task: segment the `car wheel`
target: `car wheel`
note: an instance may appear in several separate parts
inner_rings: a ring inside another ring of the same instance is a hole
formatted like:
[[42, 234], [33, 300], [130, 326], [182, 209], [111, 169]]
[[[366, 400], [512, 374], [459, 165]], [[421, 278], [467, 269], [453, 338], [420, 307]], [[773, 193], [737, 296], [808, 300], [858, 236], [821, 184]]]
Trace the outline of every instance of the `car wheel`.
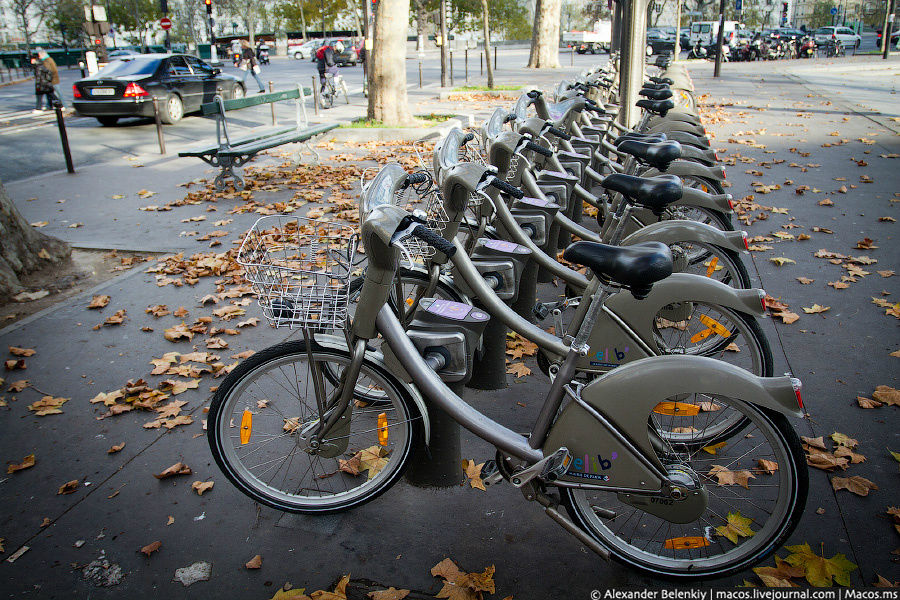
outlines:
[[182, 100], [177, 94], [170, 94], [161, 108], [160, 115], [162, 122], [169, 124], [173, 124], [181, 120], [184, 115], [184, 109]]
[[244, 86], [240, 84], [235, 84], [232, 90], [232, 99], [239, 99], [244, 98], [246, 94]]
[[114, 116], [104, 116], [100, 117], [96, 117], [99, 122], [100, 122], [102, 126], [110, 127], [115, 126], [119, 118], [120, 117]]
[[858, 38], [855, 43], [854, 49], [859, 49], [861, 42], [860, 38], [859, 40]]

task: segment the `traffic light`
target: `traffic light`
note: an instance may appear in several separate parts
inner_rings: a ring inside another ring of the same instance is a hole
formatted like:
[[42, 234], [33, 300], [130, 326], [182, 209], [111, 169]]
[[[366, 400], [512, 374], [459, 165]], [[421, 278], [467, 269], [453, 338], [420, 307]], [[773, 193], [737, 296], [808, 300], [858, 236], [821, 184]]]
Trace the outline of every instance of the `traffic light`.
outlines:
[[208, 15], [212, 15], [212, 0], [204, 0], [204, 2], [206, 6], [206, 11]]
[[782, 4], [782, 8], [781, 21], [782, 25], [786, 24], [788, 20], [788, 13], [789, 3], [787, 2], [783, 2]]

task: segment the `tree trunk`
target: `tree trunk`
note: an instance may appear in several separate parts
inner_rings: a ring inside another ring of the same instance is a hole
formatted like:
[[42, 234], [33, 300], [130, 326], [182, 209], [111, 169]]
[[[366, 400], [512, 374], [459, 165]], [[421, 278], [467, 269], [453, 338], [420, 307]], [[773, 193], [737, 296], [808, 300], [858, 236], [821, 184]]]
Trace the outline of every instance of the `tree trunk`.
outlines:
[[69, 256], [72, 249], [65, 242], [45, 235], [36, 230], [25, 221], [9, 198], [4, 187], [0, 181], [0, 303], [24, 290], [18, 278], [49, 263], [57, 262]]
[[413, 119], [408, 106], [406, 70], [406, 34], [409, 16], [409, 0], [379, 0], [376, 7], [373, 48], [366, 58], [369, 66], [368, 75], [369, 81], [368, 118], [380, 121], [387, 127], [393, 127], [411, 124]]
[[490, 59], [491, 55], [490, 35], [489, 22], [489, 12], [487, 0], [481, 0], [483, 16], [484, 52], [486, 58], [487, 68], [487, 86], [490, 90], [494, 88], [494, 76], [492, 63]]
[[536, 0], [532, 42], [529, 60], [527, 68], [559, 68], [559, 35], [561, 4], [561, 0]]
[[449, 56], [448, 51], [449, 45], [447, 21], [446, 15], [447, 9], [446, 0], [440, 0], [439, 19], [441, 38], [440, 57], [441, 67], [441, 87], [447, 87], [448, 83], [448, 64]]
[[417, 52], [424, 52], [425, 48], [425, 41], [427, 33], [427, 10], [425, 0], [414, 0], [416, 15], [416, 27], [417, 37], [416, 48]]
[[298, 4], [300, 12], [301, 23], [301, 27], [304, 41], [309, 39], [307, 31], [307, 27], [304, 10], [303, 9], [303, 3], [299, 2]]

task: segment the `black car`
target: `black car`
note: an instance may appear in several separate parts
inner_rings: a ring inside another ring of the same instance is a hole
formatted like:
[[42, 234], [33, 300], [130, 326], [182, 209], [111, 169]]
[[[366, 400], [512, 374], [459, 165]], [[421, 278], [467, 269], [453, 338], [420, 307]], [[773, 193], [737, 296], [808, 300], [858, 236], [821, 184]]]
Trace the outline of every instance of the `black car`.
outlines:
[[660, 29], [652, 28], [647, 30], [647, 54], [660, 54], [664, 52], [674, 52], [675, 43], [674, 36], [670, 36], [667, 32]]
[[180, 54], [146, 54], [119, 58], [112, 61], [94, 77], [82, 79], [73, 84], [74, 107], [81, 115], [95, 117], [105, 126], [112, 126], [122, 117], [154, 117], [152, 100], [155, 95], [158, 99], [161, 120], [168, 124], [176, 123], [187, 113], [199, 110], [201, 104], [211, 102], [221, 88], [224, 99], [244, 97], [245, 89], [239, 78], [226, 74], [193, 56]]

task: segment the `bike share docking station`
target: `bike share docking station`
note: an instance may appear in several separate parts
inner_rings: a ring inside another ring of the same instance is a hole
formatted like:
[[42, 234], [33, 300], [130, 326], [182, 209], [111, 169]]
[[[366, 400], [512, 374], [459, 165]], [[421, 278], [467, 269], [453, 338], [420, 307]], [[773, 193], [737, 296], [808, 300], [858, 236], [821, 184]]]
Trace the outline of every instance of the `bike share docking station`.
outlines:
[[[422, 298], [405, 332], [426, 361], [454, 392], [460, 394], [473, 372], [473, 357], [490, 317], [485, 311], [467, 304], [434, 298]], [[431, 443], [414, 454], [404, 477], [416, 487], [453, 487], [462, 482], [460, 427], [451, 417], [434, 405], [429, 407]], [[408, 382], [413, 380], [387, 345], [382, 349], [386, 366], [399, 377]]]

